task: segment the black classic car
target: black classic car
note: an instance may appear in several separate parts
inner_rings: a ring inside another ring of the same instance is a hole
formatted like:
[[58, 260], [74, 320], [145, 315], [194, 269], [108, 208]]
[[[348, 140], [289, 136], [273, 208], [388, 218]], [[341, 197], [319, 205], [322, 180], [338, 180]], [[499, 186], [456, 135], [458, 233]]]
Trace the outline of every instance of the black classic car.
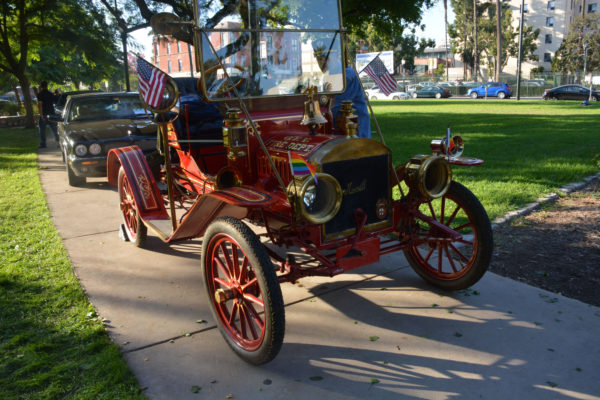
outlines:
[[[565, 85], [550, 89], [545, 91], [542, 97], [545, 100], [585, 100], [590, 98], [590, 91], [589, 87], [585, 87], [580, 85]], [[600, 101], [600, 91], [596, 90], [592, 90], [591, 99], [593, 101]]]
[[137, 93], [130, 92], [108, 93], [103, 92], [69, 96], [61, 116], [53, 117], [57, 120], [60, 146], [66, 166], [68, 181], [71, 186], [79, 186], [85, 184], [87, 177], [99, 177], [106, 176], [106, 159], [108, 151], [114, 148], [137, 145], [148, 155], [156, 149], [156, 125], [151, 119], [151, 115], [144, 109]]

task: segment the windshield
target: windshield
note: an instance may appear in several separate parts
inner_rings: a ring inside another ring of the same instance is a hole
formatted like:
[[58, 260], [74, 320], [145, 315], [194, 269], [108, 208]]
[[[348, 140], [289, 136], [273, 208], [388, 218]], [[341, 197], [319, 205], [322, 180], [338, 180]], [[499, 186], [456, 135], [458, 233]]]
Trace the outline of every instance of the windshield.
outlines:
[[70, 108], [68, 120], [73, 122], [92, 121], [116, 119], [125, 119], [146, 118], [146, 114], [143, 106], [138, 96], [112, 96], [108, 97], [102, 96], [92, 96], [78, 99], [73, 99], [73, 103]]
[[[340, 35], [340, 20], [337, 0], [251, 0], [247, 2], [239, 2], [232, 12], [219, 13], [221, 7], [202, 8], [203, 0], [199, 0], [198, 22], [200, 27], [206, 27], [197, 39], [201, 41], [201, 68], [206, 95], [213, 100], [232, 98], [234, 86], [242, 97], [274, 96], [303, 93], [313, 85], [321, 92], [341, 92], [344, 88], [343, 53]], [[218, 59], [222, 61], [223, 67], [219, 65]], [[222, 6], [225, 1], [217, 2]]]

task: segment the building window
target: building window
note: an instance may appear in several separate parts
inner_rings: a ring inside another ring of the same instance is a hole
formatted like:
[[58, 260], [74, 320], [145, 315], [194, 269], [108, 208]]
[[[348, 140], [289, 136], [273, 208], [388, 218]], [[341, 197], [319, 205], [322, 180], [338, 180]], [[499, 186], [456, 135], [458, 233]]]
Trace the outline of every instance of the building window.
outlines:
[[548, 44], [552, 43], [552, 34], [546, 34], [545, 37], [545, 43]]
[[182, 70], [182, 60], [180, 59], [178, 59], [178, 71], [181, 72]]
[[525, 3], [524, 2], [523, 9], [523, 13], [527, 13], [528, 11], [528, 5]]
[[547, 17], [546, 20], [546, 26], [549, 27], [553, 27], [554, 23], [554, 18], [552, 17]]
[[160, 68], [160, 61], [156, 61], [156, 65], [159, 70]]
[[168, 73], [171, 73], [172, 67], [171, 60], [169, 60], [168, 63]]
[[166, 53], [168, 56], [171, 52], [170, 51], [170, 45], [169, 41], [166, 41]]
[[549, 1], [548, 0], [547, 6], [547, 10], [550, 11], [555, 9], [555, 1], [553, 0]]
[[159, 48], [158, 43], [155, 42], [154, 45], [155, 55], [158, 56], [159, 54]]
[[178, 40], [177, 42], [177, 52], [180, 53], [181, 53], [181, 44]]
[[547, 52], [545, 53], [544, 54], [544, 62], [551, 62], [552, 60], [551, 53]]
[[592, 3], [594, 4], [589, 4], [588, 7], [588, 13], [592, 13], [596, 12], [597, 8], [597, 3]]

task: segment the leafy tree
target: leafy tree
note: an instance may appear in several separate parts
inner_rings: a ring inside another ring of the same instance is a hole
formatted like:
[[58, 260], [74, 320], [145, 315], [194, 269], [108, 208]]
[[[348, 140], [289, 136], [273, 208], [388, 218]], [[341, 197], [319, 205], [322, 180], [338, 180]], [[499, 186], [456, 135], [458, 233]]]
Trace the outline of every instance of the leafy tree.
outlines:
[[106, 52], [113, 50], [111, 36], [102, 14], [97, 12], [90, 0], [5, 0], [0, 5], [0, 70], [15, 77], [23, 91], [26, 113], [26, 127], [34, 127], [34, 109], [30, 93], [31, 79], [44, 79], [56, 82], [64, 82], [60, 69], [66, 68], [70, 60], [80, 58], [79, 71], [98, 66], [96, 72], [101, 73], [107, 63], [114, 63], [114, 59], [106, 56]]
[[593, 13], [582, 16], [576, 17], [571, 24], [566, 38], [557, 51], [552, 63], [552, 68], [553, 72], [571, 72], [582, 71], [584, 66], [584, 47], [587, 47], [587, 71], [594, 71], [600, 69], [600, 15]]
[[[464, 62], [473, 68], [475, 59], [474, 47], [473, 1], [450, 0], [456, 16], [455, 22], [449, 26], [449, 35], [451, 39], [451, 50], [456, 54], [460, 54]], [[490, 2], [485, 3], [477, 3], [477, 54], [480, 60], [485, 60], [489, 71], [494, 71], [496, 67], [497, 49], [497, 34], [496, 5]], [[505, 67], [510, 57], [518, 57], [518, 27], [512, 27], [512, 13], [507, 3], [502, 3], [501, 19], [502, 41], [501, 66], [500, 71]], [[523, 25], [522, 54], [523, 60], [537, 60], [538, 56], [534, 54], [537, 47], [536, 41], [539, 35], [540, 29], [532, 29], [534, 27]], [[479, 75], [479, 71], [475, 72]]]

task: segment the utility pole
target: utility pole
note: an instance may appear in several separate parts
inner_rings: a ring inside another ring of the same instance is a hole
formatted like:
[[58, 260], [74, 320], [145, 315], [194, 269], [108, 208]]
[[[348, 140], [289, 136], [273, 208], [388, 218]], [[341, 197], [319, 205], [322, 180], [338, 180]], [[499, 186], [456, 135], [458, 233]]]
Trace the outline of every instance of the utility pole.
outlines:
[[463, 78], [465, 82], [467, 79], [467, 65], [465, 61], [466, 50], [467, 38], [467, 15], [468, 17], [467, 8], [467, 0], [464, 0], [464, 17], [463, 38], [463, 55], [462, 59], [463, 63]]
[[524, 21], [524, 0], [521, 0], [521, 12], [519, 26], [519, 34], [518, 53], [518, 57], [517, 80], [517, 100], [520, 100], [521, 75], [522, 51], [522, 34]]
[[474, 76], [474, 80], [476, 83], [478, 79], [479, 65], [478, 45], [477, 24], [477, 8], [476, 6], [477, 0], [473, 0], [474, 8], [474, 19], [473, 17], [474, 23]]
[[444, 9], [445, 31], [445, 57], [446, 81], [449, 81], [449, 73], [448, 69], [449, 65], [448, 54], [448, 33], [447, 6], [447, 0], [443, 0]]

